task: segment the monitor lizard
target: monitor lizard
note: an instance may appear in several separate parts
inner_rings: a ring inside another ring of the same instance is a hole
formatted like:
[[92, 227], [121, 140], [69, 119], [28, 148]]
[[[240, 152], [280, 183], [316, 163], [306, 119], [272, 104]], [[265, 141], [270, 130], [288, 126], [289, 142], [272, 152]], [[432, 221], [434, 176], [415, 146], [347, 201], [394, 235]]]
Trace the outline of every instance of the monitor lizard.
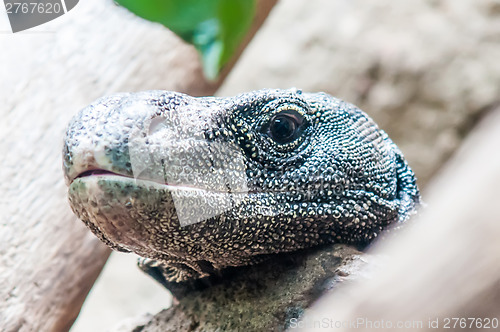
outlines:
[[298, 89], [280, 90], [267, 89], [245, 93], [234, 97], [192, 97], [178, 92], [154, 91], [115, 94], [98, 100], [78, 113], [69, 124], [64, 141], [63, 166], [66, 182], [69, 187], [69, 200], [74, 213], [106, 244], [116, 250], [136, 253], [144, 258], [139, 265], [165, 284], [183, 282], [209, 276], [228, 267], [251, 265], [262, 261], [271, 255], [293, 252], [327, 243], [368, 244], [386, 228], [396, 227], [405, 221], [415, 212], [420, 200], [415, 176], [399, 149], [371, 118], [355, 106], [324, 93], [305, 93]]

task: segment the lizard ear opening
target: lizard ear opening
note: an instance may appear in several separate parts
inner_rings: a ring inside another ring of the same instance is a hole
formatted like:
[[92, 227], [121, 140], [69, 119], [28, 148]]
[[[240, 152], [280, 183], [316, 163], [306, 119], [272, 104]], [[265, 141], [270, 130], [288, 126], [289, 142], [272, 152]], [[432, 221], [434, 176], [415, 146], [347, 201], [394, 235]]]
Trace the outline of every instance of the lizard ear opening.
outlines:
[[412, 215], [416, 213], [416, 210], [420, 203], [420, 194], [416, 182], [416, 177], [399, 149], [395, 147], [397, 186], [397, 197], [400, 202], [399, 212], [400, 222], [406, 221]]

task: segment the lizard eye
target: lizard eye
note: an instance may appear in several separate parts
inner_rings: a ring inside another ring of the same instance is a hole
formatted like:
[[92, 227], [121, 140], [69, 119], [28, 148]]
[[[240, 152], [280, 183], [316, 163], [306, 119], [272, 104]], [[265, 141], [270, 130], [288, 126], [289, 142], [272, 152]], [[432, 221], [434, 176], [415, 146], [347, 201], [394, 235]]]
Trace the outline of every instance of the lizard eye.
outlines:
[[294, 110], [285, 110], [274, 115], [271, 119], [269, 123], [269, 129], [268, 134], [276, 143], [280, 144], [284, 144], [292, 142], [298, 138], [302, 133], [304, 129], [305, 121], [304, 117], [301, 114]]

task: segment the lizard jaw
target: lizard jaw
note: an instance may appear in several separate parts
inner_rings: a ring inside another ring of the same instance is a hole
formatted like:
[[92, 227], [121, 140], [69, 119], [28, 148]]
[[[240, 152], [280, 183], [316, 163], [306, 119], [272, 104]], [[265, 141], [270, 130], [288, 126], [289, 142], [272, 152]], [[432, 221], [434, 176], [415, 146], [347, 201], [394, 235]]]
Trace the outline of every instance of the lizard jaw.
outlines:
[[147, 240], [155, 233], [175, 234], [181, 232], [189, 232], [189, 227], [200, 224], [233, 208], [248, 197], [248, 193], [237, 193], [210, 191], [206, 189], [180, 185], [170, 185], [149, 180], [137, 179], [105, 171], [94, 170], [83, 173], [72, 181], [69, 187], [68, 194], [70, 205], [75, 214], [104, 242], [114, 249], [125, 251], [133, 251], [143, 256], [152, 257], [168, 254], [183, 256], [188, 249], [183, 247], [175, 252], [159, 251]]

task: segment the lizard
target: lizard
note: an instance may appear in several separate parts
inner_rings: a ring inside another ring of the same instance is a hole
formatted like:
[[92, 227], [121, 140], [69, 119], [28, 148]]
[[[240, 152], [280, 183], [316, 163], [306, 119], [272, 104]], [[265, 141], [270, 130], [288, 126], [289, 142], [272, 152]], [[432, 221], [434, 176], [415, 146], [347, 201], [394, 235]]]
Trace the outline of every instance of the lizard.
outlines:
[[295, 252], [324, 244], [342, 243], [366, 246], [385, 229], [398, 227], [416, 212], [421, 200], [415, 176], [400, 150], [369, 116], [355, 106], [325, 93], [307, 93], [295, 88], [286, 90], [267, 89], [249, 92], [232, 97], [195, 97], [172, 91], [150, 91], [115, 94], [99, 99], [79, 112], [69, 123], [64, 140], [63, 167], [71, 209], [99, 239], [115, 250], [135, 253], [142, 257], [139, 266], [165, 285], [203, 279], [231, 267], [247, 266], [264, 261], [270, 256]]

